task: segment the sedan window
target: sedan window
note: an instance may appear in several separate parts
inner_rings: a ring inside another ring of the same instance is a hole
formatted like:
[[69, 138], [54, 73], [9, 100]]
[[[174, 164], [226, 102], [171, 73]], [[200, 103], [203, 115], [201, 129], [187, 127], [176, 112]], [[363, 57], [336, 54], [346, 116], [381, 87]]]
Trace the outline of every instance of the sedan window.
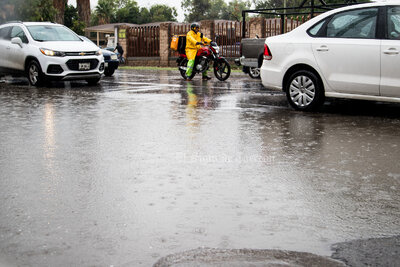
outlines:
[[392, 7], [388, 9], [388, 31], [387, 35], [389, 39], [400, 39], [400, 7]]
[[322, 21], [318, 23], [308, 30], [308, 33], [312, 36], [317, 36], [320, 31], [326, 20], [322, 20]]
[[378, 12], [378, 8], [370, 8], [366, 9], [361, 9], [344, 12], [338, 14], [333, 17], [327, 25], [326, 32], [326, 37], [343, 38], [358, 38], [371, 39], [375, 38]]

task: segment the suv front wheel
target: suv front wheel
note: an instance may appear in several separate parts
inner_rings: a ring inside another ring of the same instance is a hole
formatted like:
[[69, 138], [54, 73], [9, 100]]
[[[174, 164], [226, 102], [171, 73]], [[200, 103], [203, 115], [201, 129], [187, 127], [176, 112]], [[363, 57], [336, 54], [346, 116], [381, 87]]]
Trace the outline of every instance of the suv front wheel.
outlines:
[[324, 92], [321, 80], [313, 72], [306, 70], [299, 70], [292, 74], [288, 80], [285, 88], [287, 99], [291, 106], [297, 110], [301, 110], [306, 111], [313, 110], [323, 103], [324, 99]]
[[32, 86], [38, 86], [42, 84], [43, 82], [43, 74], [41, 70], [41, 68], [39, 64], [36, 60], [33, 60], [29, 62], [27, 69], [27, 75], [29, 82]]

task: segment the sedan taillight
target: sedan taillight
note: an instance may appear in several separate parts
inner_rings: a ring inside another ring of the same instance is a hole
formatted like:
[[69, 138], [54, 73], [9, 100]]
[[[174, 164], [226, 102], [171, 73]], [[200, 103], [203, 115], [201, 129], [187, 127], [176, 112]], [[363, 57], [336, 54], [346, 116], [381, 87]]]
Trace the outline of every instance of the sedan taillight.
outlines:
[[270, 50], [268, 46], [265, 44], [264, 45], [264, 60], [270, 60], [272, 59], [272, 55]]

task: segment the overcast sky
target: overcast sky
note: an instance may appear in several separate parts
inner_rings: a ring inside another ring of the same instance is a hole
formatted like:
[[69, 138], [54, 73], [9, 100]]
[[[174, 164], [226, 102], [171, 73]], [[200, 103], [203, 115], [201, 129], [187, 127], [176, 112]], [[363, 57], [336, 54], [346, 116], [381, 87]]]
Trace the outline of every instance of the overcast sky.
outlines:
[[[178, 15], [177, 19], [180, 23], [184, 20], [184, 16], [183, 11], [181, 8], [181, 1], [179, 0], [134, 0], [138, 3], [139, 7], [144, 7], [148, 8], [155, 4], [163, 4], [167, 5], [171, 7], [175, 7], [177, 11]], [[90, 0], [91, 4], [91, 9], [93, 10], [97, 5], [98, 0]], [[68, 0], [68, 3], [74, 5], [72, 6], [76, 6], [76, 0]]]

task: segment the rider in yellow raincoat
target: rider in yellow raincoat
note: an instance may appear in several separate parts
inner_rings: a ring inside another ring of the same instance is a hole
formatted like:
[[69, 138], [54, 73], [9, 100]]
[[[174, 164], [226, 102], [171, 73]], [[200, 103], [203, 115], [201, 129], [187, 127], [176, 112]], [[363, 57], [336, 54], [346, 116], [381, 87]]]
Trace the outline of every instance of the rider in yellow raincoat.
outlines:
[[[189, 77], [192, 75], [195, 59], [197, 52], [201, 47], [201, 45], [208, 44], [212, 41], [211, 40], [205, 37], [204, 37], [202, 33], [200, 33], [200, 25], [197, 23], [192, 23], [190, 28], [192, 29], [187, 33], [186, 40], [186, 48], [185, 50], [188, 61], [187, 66], [186, 76], [188, 77], [187, 80], [191, 80]], [[207, 76], [207, 71], [203, 72], [203, 80], [207, 80], [211, 79], [211, 78]]]

